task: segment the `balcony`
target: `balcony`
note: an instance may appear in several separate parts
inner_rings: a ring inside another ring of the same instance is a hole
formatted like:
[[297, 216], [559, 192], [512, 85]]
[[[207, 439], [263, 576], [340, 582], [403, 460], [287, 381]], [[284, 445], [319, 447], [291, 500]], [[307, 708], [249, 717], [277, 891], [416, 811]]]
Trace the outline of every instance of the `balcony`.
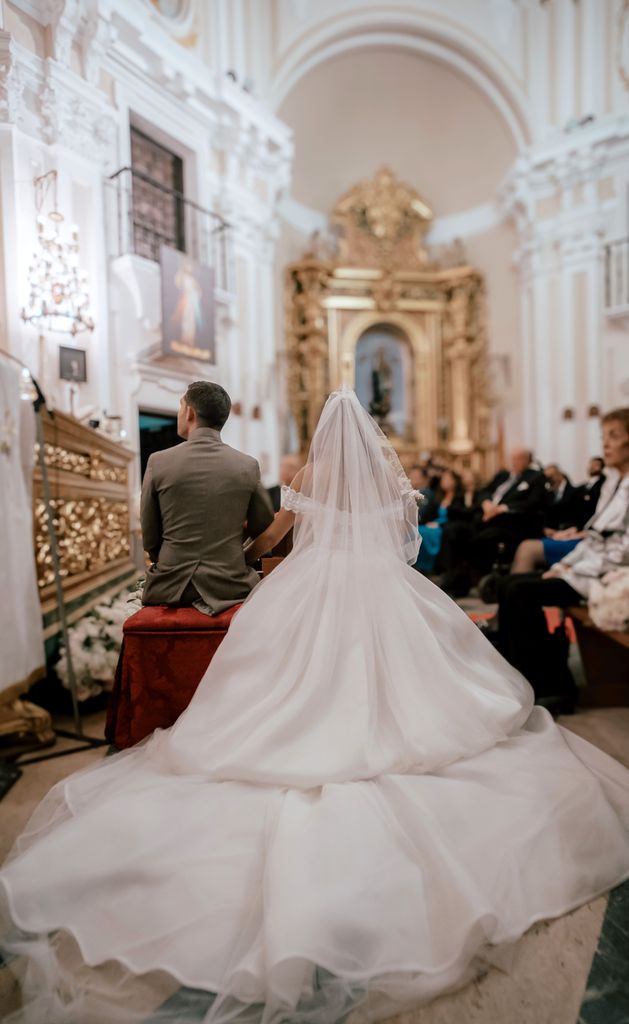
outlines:
[[129, 253], [158, 263], [162, 245], [185, 252], [199, 263], [214, 269], [217, 298], [226, 297], [233, 291], [233, 273], [230, 243], [230, 225], [219, 215], [201, 206], [180, 192], [131, 167], [123, 167], [106, 180], [106, 192], [109, 209], [110, 241], [110, 254], [114, 259]]

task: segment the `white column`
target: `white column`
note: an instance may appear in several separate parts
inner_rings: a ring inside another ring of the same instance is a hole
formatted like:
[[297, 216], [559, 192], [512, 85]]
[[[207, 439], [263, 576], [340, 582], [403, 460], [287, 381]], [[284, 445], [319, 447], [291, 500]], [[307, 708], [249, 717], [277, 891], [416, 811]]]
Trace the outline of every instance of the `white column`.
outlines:
[[555, 6], [557, 19], [555, 36], [557, 49], [556, 60], [556, 90], [557, 124], [561, 129], [575, 114], [575, 14], [573, 0], [558, 0]]
[[[559, 342], [559, 359], [557, 389], [560, 398], [557, 411], [558, 417], [558, 439], [562, 457], [557, 457], [565, 471], [572, 475], [582, 473], [577, 442], [578, 418], [581, 414], [579, 407], [577, 388], [577, 362], [578, 356], [575, 350], [575, 324], [574, 279], [571, 273], [562, 273], [560, 285], [561, 293], [561, 309], [562, 330]], [[564, 420], [562, 416], [565, 409], [571, 409], [574, 419]]]
[[555, 437], [553, 429], [553, 410], [551, 376], [549, 364], [550, 348], [555, 342], [550, 333], [549, 296], [549, 280], [547, 276], [536, 276], [533, 285], [533, 309], [532, 314], [533, 336], [533, 375], [536, 400], [536, 417], [534, 441], [535, 453], [543, 462], [552, 458], [555, 444]]
[[214, 9], [214, 25], [217, 37], [217, 45], [216, 49], [218, 58], [217, 69], [221, 75], [226, 71], [232, 68], [232, 56], [230, 44], [229, 29], [229, 0], [215, 0]]
[[524, 285], [521, 304], [521, 372], [520, 399], [522, 410], [521, 420], [523, 433], [521, 437], [509, 437], [509, 443], [532, 444], [535, 432], [536, 410], [536, 399], [534, 383], [534, 363], [532, 317], [532, 282], [528, 279]]
[[582, 34], [581, 39], [581, 115], [593, 113], [598, 115], [603, 113], [604, 107], [602, 94], [605, 74], [604, 56], [605, 40], [604, 33], [605, 17], [602, 13], [600, 0], [580, 0]]
[[245, 35], [245, 30], [246, 21], [244, 13], [242, 0], [230, 0], [229, 6], [230, 20], [230, 30], [233, 65], [238, 77], [241, 86], [248, 74]]
[[[603, 414], [607, 411], [603, 406], [603, 376], [604, 350], [602, 332], [602, 312], [603, 306], [602, 283], [601, 254], [599, 249], [593, 256], [587, 271], [588, 291], [587, 322], [587, 383], [588, 387], [587, 396], [588, 405], [599, 405]], [[601, 443], [599, 420], [593, 418], [588, 418], [586, 430], [588, 449], [588, 455], [593, 455], [600, 451]]]
[[550, 85], [550, 74], [554, 74], [555, 55], [550, 53], [549, 26], [549, 12], [547, 7], [536, 3], [528, 6], [524, 9], [527, 53], [527, 65], [526, 69], [528, 93], [532, 110], [532, 119], [536, 138], [543, 138], [552, 119], [549, 107]]

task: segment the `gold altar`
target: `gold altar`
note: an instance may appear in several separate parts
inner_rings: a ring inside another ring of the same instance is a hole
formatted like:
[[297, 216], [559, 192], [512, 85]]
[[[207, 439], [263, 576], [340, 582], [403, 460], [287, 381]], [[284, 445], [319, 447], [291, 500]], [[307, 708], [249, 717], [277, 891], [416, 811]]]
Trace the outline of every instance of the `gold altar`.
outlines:
[[[338, 250], [331, 254], [315, 234], [309, 253], [286, 269], [286, 328], [289, 404], [296, 423], [301, 451], [306, 452], [327, 394], [344, 383], [353, 387], [387, 433], [406, 467], [424, 452], [441, 454], [458, 467], [470, 466], [486, 476], [495, 469], [496, 447], [492, 432], [492, 402], [488, 384], [484, 277], [466, 262], [457, 243], [435, 259], [423, 246], [433, 213], [417, 192], [397, 180], [391, 170], [383, 167], [371, 181], [359, 183], [338, 202], [330, 222], [339, 231]], [[394, 377], [399, 391], [397, 423], [393, 418]], [[372, 382], [371, 403], [367, 400], [370, 374]]]
[[[136, 570], [130, 556], [130, 532], [128, 466], [134, 454], [114, 440], [82, 424], [71, 416], [55, 411], [52, 417], [43, 415], [44, 445], [55, 517], [64, 594], [70, 621], [80, 616], [102, 594], [103, 589], [135, 574]], [[54, 635], [58, 628], [54, 614], [57, 605], [40, 468], [36, 463], [34, 476], [33, 505], [37, 575], [44, 617], [54, 619], [46, 628], [46, 636]]]

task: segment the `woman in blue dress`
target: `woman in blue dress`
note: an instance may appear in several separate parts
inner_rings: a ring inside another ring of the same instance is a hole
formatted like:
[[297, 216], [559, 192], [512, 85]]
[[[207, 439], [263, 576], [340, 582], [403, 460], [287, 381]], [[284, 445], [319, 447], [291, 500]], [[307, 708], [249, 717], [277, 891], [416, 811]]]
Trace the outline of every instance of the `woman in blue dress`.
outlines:
[[444, 526], [448, 520], [453, 505], [463, 504], [463, 487], [461, 475], [450, 469], [445, 469], [442, 473], [437, 493], [433, 502], [427, 502], [423, 508], [421, 504], [419, 513], [420, 519], [419, 532], [422, 539], [418, 560], [415, 564], [415, 568], [424, 573], [430, 573], [434, 571], [442, 540]]

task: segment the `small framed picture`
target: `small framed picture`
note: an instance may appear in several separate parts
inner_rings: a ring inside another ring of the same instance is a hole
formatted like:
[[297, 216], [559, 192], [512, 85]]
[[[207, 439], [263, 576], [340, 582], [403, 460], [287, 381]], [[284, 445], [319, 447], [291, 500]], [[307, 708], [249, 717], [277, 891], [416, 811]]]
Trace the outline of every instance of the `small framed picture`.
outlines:
[[86, 366], [86, 350], [69, 347], [59, 346], [59, 375], [60, 379], [70, 381], [77, 383], [84, 383], [87, 381]]

